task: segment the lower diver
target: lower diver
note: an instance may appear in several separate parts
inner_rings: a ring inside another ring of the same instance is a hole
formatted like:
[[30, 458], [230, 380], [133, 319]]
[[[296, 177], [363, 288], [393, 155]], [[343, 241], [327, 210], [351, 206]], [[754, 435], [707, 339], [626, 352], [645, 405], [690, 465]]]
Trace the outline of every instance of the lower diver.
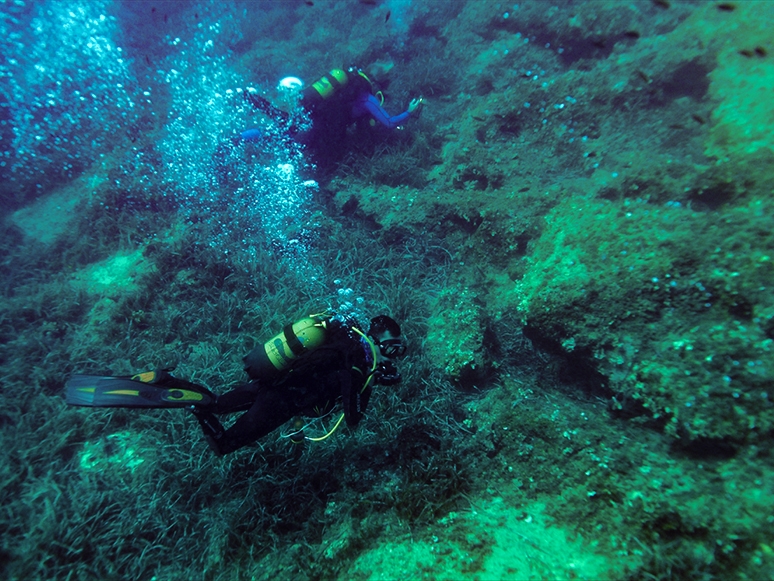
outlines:
[[[343, 410], [331, 431], [319, 438], [305, 437], [301, 421], [290, 435], [293, 442], [326, 439], [344, 421], [352, 428], [363, 418], [374, 384], [395, 385], [401, 378], [394, 361], [405, 353], [400, 326], [390, 316], [380, 315], [372, 319], [366, 333], [353, 317], [325, 313], [306, 317], [285, 327], [282, 332], [249, 353], [244, 359], [249, 382], [219, 396], [202, 386], [174, 377], [167, 370], [156, 370], [129, 377], [115, 377], [76, 375], [66, 385], [67, 404], [92, 407], [185, 408], [192, 412], [199, 422], [210, 448], [219, 456], [241, 449], [296, 417], [321, 417], [331, 413], [340, 402]], [[216, 415], [245, 412], [226, 430]]]

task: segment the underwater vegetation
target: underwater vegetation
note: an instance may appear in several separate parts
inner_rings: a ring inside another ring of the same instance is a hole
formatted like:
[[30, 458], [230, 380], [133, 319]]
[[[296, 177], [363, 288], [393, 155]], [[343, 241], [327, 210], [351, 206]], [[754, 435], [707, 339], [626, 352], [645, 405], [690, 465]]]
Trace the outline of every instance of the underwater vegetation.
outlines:
[[[0, 249], [0, 572], [4, 579], [369, 580], [418, 579], [765, 579], [774, 577], [774, 457], [774, 237], [771, 231], [774, 179], [774, 51], [770, 31], [774, 5], [768, 1], [498, 2], [487, 0], [339, 0], [135, 2], [117, 0], [0, 2]], [[211, 454], [192, 415], [180, 410], [75, 409], [64, 405], [63, 384], [74, 373], [126, 375], [162, 366], [220, 393], [243, 381], [242, 356], [291, 321], [329, 307], [365, 318], [385, 311], [401, 323], [409, 348], [400, 385], [376, 389], [365, 420], [318, 444], [292, 445], [283, 429], [224, 459]], [[349, 128], [338, 165], [327, 171], [315, 167], [301, 145], [277, 140], [225, 150], [222, 146], [249, 126], [271, 136], [276, 127], [244, 102], [248, 86], [282, 108], [293, 104], [276, 82], [289, 74], [311, 82], [329, 69], [353, 64], [364, 67], [385, 95], [385, 108], [398, 113], [418, 94], [426, 99], [421, 113], [393, 132], [360, 123]]]

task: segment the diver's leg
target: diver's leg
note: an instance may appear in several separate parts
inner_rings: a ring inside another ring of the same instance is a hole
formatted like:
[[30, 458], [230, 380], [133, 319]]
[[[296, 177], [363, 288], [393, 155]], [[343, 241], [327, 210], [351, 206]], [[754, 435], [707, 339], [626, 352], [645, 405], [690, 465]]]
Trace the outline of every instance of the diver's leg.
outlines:
[[286, 391], [282, 388], [266, 388], [260, 390], [258, 397], [248, 411], [238, 418], [234, 424], [224, 432], [217, 442], [219, 450], [224, 454], [234, 451], [260, 438], [276, 429], [294, 416], [297, 411], [288, 399]]
[[225, 431], [221, 423], [215, 415], [210, 411], [202, 409], [196, 406], [191, 406], [189, 409], [197, 419], [203, 431], [204, 437], [212, 451], [215, 452], [218, 456], [222, 456], [224, 452], [221, 451], [219, 443], [223, 436]]
[[222, 414], [239, 412], [248, 410], [252, 406], [261, 390], [261, 386], [255, 381], [239, 386], [226, 393], [218, 396], [215, 405], [210, 409], [215, 413]]
[[[284, 411], [287, 406], [284, 390], [264, 387], [254, 381], [237, 387], [230, 391], [217, 397], [216, 402], [208, 406], [191, 406], [190, 410], [198, 420], [210, 448], [219, 456], [232, 452], [274, 430], [292, 416], [292, 412]], [[238, 412], [245, 411], [227, 431], [215, 415]]]
[[220, 442], [226, 430], [215, 414], [222, 414], [248, 410], [253, 405], [259, 390], [258, 383], [249, 383], [240, 386], [220, 396], [213, 396], [213, 403], [205, 406], [192, 405], [189, 409], [197, 419], [202, 429], [205, 439], [212, 450], [221, 457], [225, 452], [221, 449]]
[[207, 406], [191, 406], [190, 410], [197, 419], [202, 429], [205, 439], [212, 450], [219, 456], [228, 453], [221, 448], [221, 441], [226, 431], [215, 414], [222, 414], [248, 410], [255, 402], [259, 389], [258, 383], [247, 383], [219, 396], [214, 397], [214, 402]]

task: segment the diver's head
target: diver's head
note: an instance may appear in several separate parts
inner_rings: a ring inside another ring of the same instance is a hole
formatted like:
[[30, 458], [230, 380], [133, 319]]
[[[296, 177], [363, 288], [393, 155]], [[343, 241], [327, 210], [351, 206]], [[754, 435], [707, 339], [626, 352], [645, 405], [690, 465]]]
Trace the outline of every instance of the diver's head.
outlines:
[[347, 68], [347, 74], [350, 79], [352, 79], [357, 86], [368, 90], [373, 94], [379, 93], [379, 88], [375, 82], [370, 77], [363, 68], [354, 65]]
[[401, 380], [400, 374], [394, 360], [406, 353], [406, 346], [400, 336], [400, 325], [392, 318], [385, 315], [380, 315], [371, 319], [371, 325], [368, 330], [368, 335], [374, 343], [376, 348], [377, 366], [375, 376], [376, 382], [382, 385], [394, 385]]
[[396, 321], [387, 315], [380, 315], [370, 320], [371, 324], [368, 333], [378, 350], [380, 358], [394, 359], [405, 354], [406, 347], [401, 338], [401, 331], [400, 327]]
[[393, 360], [405, 354], [406, 347], [401, 338], [401, 328], [395, 320], [385, 315], [380, 315], [372, 319], [368, 334], [377, 349], [377, 367], [375, 375], [376, 381], [382, 385], [394, 385], [401, 381], [401, 376]]

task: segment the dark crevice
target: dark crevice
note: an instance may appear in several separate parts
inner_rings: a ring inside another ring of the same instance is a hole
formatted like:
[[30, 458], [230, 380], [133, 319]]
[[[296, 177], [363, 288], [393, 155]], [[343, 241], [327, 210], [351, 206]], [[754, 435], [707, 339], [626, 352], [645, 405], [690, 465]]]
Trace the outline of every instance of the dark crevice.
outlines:
[[726, 460], [735, 456], [738, 450], [737, 444], [727, 439], [699, 438], [686, 445], [679, 448], [679, 451], [693, 459], [700, 460]]

